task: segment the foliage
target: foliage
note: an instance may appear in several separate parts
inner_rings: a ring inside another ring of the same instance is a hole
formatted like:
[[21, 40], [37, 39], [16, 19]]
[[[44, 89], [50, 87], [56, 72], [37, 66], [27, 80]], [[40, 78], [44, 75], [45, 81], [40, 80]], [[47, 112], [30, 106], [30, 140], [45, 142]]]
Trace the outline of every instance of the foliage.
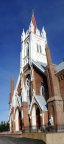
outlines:
[[0, 124], [0, 132], [9, 131], [9, 123], [4, 121], [3, 123], [3, 120]]

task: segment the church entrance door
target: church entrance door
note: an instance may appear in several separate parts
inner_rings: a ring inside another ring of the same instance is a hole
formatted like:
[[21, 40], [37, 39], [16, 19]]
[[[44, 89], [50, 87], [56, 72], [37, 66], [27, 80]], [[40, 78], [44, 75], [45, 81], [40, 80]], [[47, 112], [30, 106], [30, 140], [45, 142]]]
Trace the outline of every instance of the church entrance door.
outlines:
[[40, 113], [40, 109], [38, 107], [36, 110], [36, 123], [37, 129], [40, 129], [41, 125]]

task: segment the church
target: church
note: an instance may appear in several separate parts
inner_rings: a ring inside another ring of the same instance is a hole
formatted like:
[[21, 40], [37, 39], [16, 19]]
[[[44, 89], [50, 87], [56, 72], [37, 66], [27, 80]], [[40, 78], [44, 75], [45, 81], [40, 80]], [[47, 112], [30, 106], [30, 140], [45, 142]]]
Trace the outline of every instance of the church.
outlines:
[[41, 33], [40, 31], [37, 27], [35, 17], [33, 13], [32, 16], [30, 24], [28, 29], [25, 33], [24, 28], [21, 36], [21, 43], [20, 62], [20, 70], [18, 78], [15, 89], [14, 88], [14, 80], [11, 80], [10, 99], [10, 106], [8, 120], [9, 120], [10, 132], [23, 131], [24, 129], [27, 130], [30, 126], [32, 130], [38, 129], [39, 130], [40, 130], [44, 128], [50, 124], [52, 126], [59, 126], [64, 125], [64, 64], [63, 60], [60, 64], [57, 65], [52, 63], [52, 60], [49, 47], [48, 46], [46, 34], [44, 27], [43, 27]]

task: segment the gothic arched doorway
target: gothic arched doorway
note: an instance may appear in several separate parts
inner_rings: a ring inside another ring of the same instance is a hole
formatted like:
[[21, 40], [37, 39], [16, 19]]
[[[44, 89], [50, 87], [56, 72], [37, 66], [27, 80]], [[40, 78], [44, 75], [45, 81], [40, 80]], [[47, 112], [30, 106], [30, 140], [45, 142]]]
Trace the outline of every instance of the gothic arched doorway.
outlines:
[[18, 131], [19, 131], [19, 120], [18, 122], [19, 118], [18, 119], [19, 115], [19, 109], [17, 107], [15, 114], [15, 130]]
[[21, 111], [19, 111], [19, 130], [22, 130], [22, 122], [21, 115]]
[[19, 108], [16, 109], [15, 118], [15, 127], [16, 131], [22, 130], [22, 123], [21, 114], [21, 110], [20, 112]]
[[[49, 104], [48, 108], [49, 106], [49, 119], [48, 124], [53, 125], [55, 124], [55, 116], [54, 105], [53, 104]], [[51, 118], [52, 118], [52, 119], [51, 120]]]
[[31, 114], [32, 118], [31, 121], [32, 119], [32, 128], [35, 129], [36, 127], [36, 109], [35, 105], [33, 105], [32, 110], [32, 116]]
[[41, 126], [41, 122], [40, 113], [40, 109], [38, 107], [36, 110], [36, 125], [39, 130]]

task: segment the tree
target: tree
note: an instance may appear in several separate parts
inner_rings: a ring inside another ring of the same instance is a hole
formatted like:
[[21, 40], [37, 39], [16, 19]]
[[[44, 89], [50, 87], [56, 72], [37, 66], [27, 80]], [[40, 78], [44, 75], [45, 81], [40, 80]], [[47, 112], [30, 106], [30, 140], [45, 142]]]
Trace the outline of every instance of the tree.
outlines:
[[3, 123], [3, 120], [0, 124], [0, 132], [9, 131], [9, 123], [4, 121]]

